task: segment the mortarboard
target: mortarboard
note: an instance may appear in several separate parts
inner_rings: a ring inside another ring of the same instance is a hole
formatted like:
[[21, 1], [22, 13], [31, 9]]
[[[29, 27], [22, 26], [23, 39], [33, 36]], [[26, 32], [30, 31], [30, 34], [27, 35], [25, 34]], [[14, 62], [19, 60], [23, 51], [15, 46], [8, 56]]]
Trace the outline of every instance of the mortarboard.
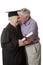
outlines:
[[18, 15], [17, 11], [9, 11], [11, 12], [6, 12], [8, 13], [8, 17], [14, 16], [18, 16]]

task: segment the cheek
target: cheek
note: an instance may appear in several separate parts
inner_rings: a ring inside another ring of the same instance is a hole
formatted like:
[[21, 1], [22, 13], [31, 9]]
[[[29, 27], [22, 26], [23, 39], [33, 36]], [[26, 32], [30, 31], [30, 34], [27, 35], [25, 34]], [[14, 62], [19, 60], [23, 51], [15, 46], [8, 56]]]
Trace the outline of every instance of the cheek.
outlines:
[[24, 22], [24, 18], [22, 18], [21, 21]]
[[23, 21], [23, 18], [21, 16], [20, 20]]

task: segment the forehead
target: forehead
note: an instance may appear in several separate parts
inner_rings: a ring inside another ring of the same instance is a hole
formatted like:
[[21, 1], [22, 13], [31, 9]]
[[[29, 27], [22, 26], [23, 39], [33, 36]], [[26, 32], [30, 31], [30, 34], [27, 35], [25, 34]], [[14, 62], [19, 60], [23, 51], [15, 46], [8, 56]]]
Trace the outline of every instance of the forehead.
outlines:
[[20, 15], [18, 16], [24, 18], [23, 14], [22, 13], [21, 11], [18, 15]]
[[20, 11], [19, 13], [18, 11], [18, 15], [22, 15], [24, 14]]

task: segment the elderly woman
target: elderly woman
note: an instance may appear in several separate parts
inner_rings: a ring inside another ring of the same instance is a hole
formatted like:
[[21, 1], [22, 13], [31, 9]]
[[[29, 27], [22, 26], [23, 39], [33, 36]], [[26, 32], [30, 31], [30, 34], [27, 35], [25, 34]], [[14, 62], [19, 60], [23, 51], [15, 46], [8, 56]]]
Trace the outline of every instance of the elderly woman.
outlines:
[[8, 12], [8, 15], [10, 22], [4, 29], [1, 36], [1, 43], [2, 51], [3, 65], [26, 65], [26, 60], [25, 51], [25, 47], [22, 45], [24, 44], [20, 39], [24, 38], [23, 37], [20, 29], [20, 26], [17, 21], [19, 17], [17, 13], [17, 11], [10, 11], [12, 12]]

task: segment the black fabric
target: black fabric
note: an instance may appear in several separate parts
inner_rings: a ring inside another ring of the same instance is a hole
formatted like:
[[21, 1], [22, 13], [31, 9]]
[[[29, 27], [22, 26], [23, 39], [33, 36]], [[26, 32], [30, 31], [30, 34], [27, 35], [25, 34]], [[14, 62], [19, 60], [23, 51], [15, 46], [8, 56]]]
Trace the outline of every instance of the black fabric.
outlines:
[[26, 65], [26, 61], [25, 48], [24, 46], [20, 47], [18, 45], [18, 39], [22, 39], [23, 38], [20, 28], [19, 24], [15, 29], [11, 24], [7, 24], [9, 25], [3, 30], [1, 37], [1, 42], [2, 52], [3, 64], [4, 65]]
[[8, 17], [14, 16], [18, 16], [18, 15], [17, 11], [11, 11], [9, 12], [8, 13]]

